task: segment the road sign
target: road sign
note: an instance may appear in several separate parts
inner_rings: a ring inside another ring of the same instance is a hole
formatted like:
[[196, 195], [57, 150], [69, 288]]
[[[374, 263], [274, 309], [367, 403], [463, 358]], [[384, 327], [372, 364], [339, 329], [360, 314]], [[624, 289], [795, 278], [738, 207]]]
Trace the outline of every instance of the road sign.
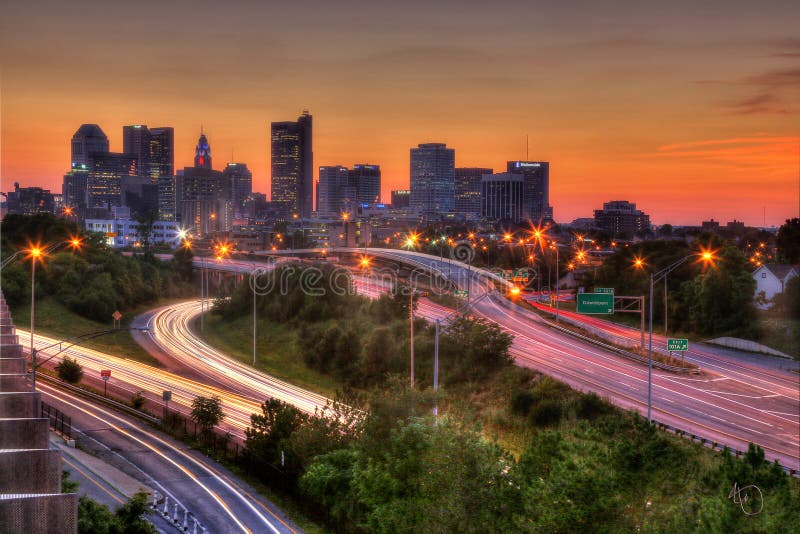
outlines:
[[688, 351], [688, 339], [677, 339], [669, 338], [667, 343], [669, 351]]
[[119, 311], [115, 311], [112, 315], [112, 317], [115, 321], [119, 321], [121, 319], [122, 315]]
[[594, 291], [595, 293], [604, 294], [614, 294], [614, 288], [595, 288]]
[[583, 314], [613, 314], [614, 308], [614, 299], [613, 294], [603, 293], [579, 293], [577, 296], [577, 312]]
[[171, 395], [172, 397], [171, 391], [167, 390], [164, 390], [162, 394], [162, 400], [165, 402], [167, 402], [171, 400]]
[[102, 380], [106, 381], [110, 378], [111, 374], [111, 370], [101, 370], [100, 372]]
[[467, 298], [469, 294], [467, 290], [455, 290], [454, 292], [454, 296], [460, 298]]

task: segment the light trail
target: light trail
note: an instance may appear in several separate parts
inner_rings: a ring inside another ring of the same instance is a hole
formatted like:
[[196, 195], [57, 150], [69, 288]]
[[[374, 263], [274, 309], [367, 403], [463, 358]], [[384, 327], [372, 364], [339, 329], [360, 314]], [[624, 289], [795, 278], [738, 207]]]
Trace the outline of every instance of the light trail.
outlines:
[[[268, 518], [264, 516], [248, 498], [226, 478], [221, 476], [214, 468], [162, 439], [154, 434], [107, 410], [93, 405], [84, 400], [49, 386], [43, 385], [46, 394], [100, 422], [122, 435], [146, 448], [183, 473], [197, 486], [210, 496], [239, 528], [243, 532], [250, 533], [254, 532], [242, 523], [225, 500], [205, 482], [200, 480], [200, 476], [209, 477], [220, 485], [258, 518], [265, 527], [276, 534], [281, 532]], [[118, 422], [135, 429], [136, 434], [123, 428]], [[180, 461], [167, 454], [165, 450], [179, 457]], [[201, 475], [195, 474], [194, 469], [198, 469], [205, 473]]]

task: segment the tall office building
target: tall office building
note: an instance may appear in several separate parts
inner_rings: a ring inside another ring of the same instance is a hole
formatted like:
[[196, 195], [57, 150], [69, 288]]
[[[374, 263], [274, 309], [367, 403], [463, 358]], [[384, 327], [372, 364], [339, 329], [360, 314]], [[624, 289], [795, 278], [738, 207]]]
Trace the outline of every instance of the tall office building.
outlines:
[[232, 204], [226, 190], [222, 172], [213, 170], [211, 166], [211, 155], [210, 146], [204, 133], [201, 134], [195, 150], [195, 165], [179, 171], [176, 181], [176, 209], [183, 227], [196, 235], [204, 235], [218, 231], [225, 231], [229, 229], [232, 217]]
[[89, 208], [105, 208], [109, 209], [114, 206], [123, 206], [122, 185], [125, 178], [137, 175], [137, 158], [131, 155], [107, 152], [108, 153], [91, 153], [89, 160], [88, 177], [87, 184]]
[[371, 204], [380, 203], [381, 179], [381, 171], [379, 165], [363, 164], [355, 164], [349, 172], [348, 185], [355, 193], [355, 202], [363, 204]]
[[40, 187], [20, 187], [18, 182], [14, 182], [14, 191], [9, 191], [6, 195], [6, 205], [7, 213], [12, 214], [30, 215], [40, 213], [56, 214], [55, 200], [54, 196], [51, 192]]
[[481, 212], [481, 181], [483, 175], [489, 175], [493, 174], [493, 170], [489, 168], [465, 168], [455, 168], [454, 191], [454, 206], [455, 212], [468, 218], [475, 218], [479, 216]]
[[226, 196], [230, 198], [233, 204], [234, 217], [243, 217], [245, 201], [252, 192], [252, 174], [245, 163], [228, 163], [226, 167], [223, 171], [223, 185]]
[[481, 183], [482, 191], [482, 205], [481, 214], [484, 218], [505, 222], [518, 223], [528, 219], [524, 207], [524, 176], [520, 174], [503, 173], [483, 175]]
[[433, 216], [454, 210], [454, 185], [455, 151], [444, 144], [436, 143], [426, 143], [410, 150], [410, 207], [419, 210], [426, 216]]
[[83, 124], [74, 134], [71, 141], [71, 170], [81, 170], [88, 169], [90, 161], [90, 155], [93, 153], [109, 153], [109, 142], [107, 136], [97, 124]]
[[148, 173], [151, 178], [155, 180], [163, 176], [174, 176], [174, 128], [170, 127], [150, 128], [149, 168]]
[[344, 208], [346, 189], [348, 187], [349, 173], [347, 167], [341, 166], [323, 166], [319, 168], [319, 181], [317, 185], [317, 214], [323, 217], [338, 217], [341, 212]]
[[271, 201], [280, 207], [284, 215], [297, 214], [301, 217], [310, 217], [313, 207], [313, 171], [312, 116], [305, 110], [296, 122], [272, 122], [271, 130]]
[[157, 182], [161, 176], [174, 176], [174, 129], [170, 127], [149, 128], [145, 125], [130, 125], [123, 127], [123, 152], [137, 157], [139, 164], [138, 171], [140, 175], [150, 177], [153, 182]]
[[65, 208], [70, 208], [76, 217], [81, 221], [85, 218], [88, 205], [88, 170], [82, 169], [73, 169], [64, 175], [62, 185], [62, 193], [63, 203]]
[[507, 172], [524, 175], [524, 208], [525, 218], [529, 218], [535, 225], [552, 219], [552, 209], [549, 203], [549, 162], [537, 161], [507, 161]]

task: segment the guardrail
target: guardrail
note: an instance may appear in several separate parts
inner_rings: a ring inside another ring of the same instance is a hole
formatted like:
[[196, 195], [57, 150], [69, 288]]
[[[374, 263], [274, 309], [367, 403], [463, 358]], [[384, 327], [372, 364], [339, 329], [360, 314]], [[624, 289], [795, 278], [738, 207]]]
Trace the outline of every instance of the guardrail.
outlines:
[[149, 414], [122, 403], [65, 382], [51, 376], [41, 373], [37, 378], [54, 384], [69, 391], [114, 408], [149, 422], [155, 425], [161, 424], [161, 420]]

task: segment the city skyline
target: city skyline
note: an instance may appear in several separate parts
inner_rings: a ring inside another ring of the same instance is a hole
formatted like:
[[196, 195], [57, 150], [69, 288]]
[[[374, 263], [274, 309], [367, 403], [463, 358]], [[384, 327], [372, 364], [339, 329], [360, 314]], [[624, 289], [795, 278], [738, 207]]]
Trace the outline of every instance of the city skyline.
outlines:
[[[455, 166], [503, 168], [511, 160], [551, 161], [550, 201], [558, 222], [589, 216], [606, 201], [628, 198], [650, 214], [654, 223], [697, 224], [704, 219], [741, 220], [751, 225], [779, 225], [798, 210], [798, 106], [800, 42], [796, 37], [797, 15], [790, 2], [765, 2], [754, 15], [748, 4], [726, 2], [723, 14], [714, 6], [595, 6], [591, 4], [559, 7], [507, 2], [495, 8], [441, 3], [421, 17], [413, 2], [398, 6], [370, 6], [356, 21], [331, 11], [262, 6], [158, 6], [145, 2], [133, 7], [111, 6], [99, 13], [89, 1], [71, 5], [21, 6], [3, 13], [0, 144], [3, 191], [15, 182], [58, 190], [69, 161], [69, 138], [81, 123], [97, 123], [108, 133], [112, 151], [121, 151], [123, 124], [158, 124], [175, 128], [175, 168], [191, 165], [193, 146], [202, 124], [214, 148], [219, 169], [229, 160], [249, 164], [255, 191], [270, 191], [269, 123], [295, 117], [306, 107], [315, 117], [314, 177], [320, 166], [367, 160], [382, 167], [382, 198], [409, 185], [408, 150], [421, 143], [440, 142], [456, 150]], [[140, 61], [114, 61], [141, 47], [165, 52]], [[306, 25], [308, 38], [291, 44], [287, 28]], [[215, 20], [206, 34], [193, 32], [197, 23]], [[478, 30], [493, 35], [489, 43], [473, 41]], [[88, 30], [103, 47], [82, 44]], [[78, 62], [70, 58], [77, 46], [85, 58]]]

